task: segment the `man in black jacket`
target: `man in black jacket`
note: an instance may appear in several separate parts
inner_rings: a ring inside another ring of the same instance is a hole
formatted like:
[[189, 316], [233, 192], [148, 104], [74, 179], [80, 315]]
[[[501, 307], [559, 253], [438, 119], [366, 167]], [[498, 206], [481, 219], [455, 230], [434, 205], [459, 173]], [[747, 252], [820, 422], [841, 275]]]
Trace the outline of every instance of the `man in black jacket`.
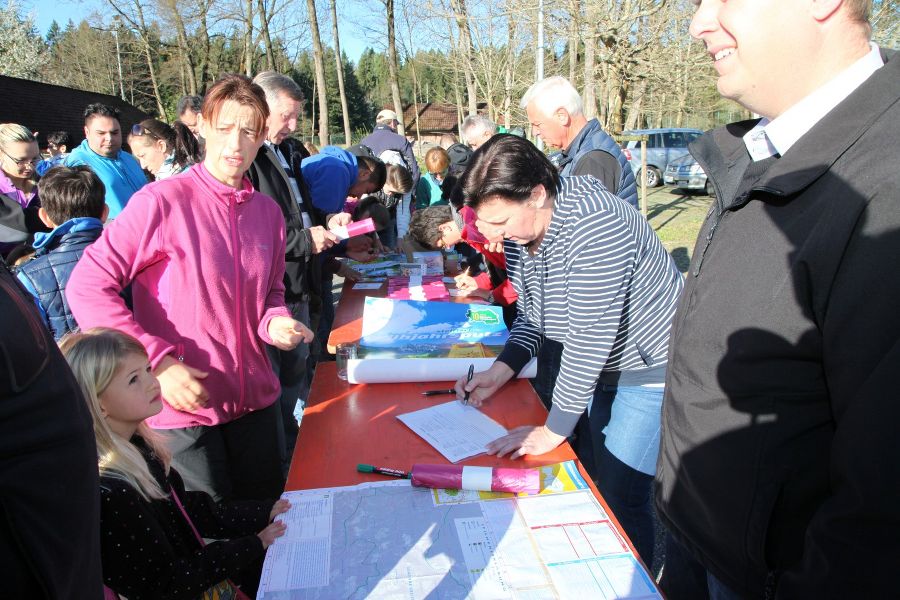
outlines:
[[[300, 161], [307, 155], [301, 143], [288, 137], [296, 128], [304, 97], [298, 85], [290, 77], [268, 70], [257, 75], [253, 81], [265, 91], [269, 112], [267, 138], [248, 172], [255, 189], [273, 198], [281, 208], [285, 218], [286, 238], [285, 299], [293, 317], [315, 331], [319, 312], [319, 262], [312, 257], [332, 246], [336, 241], [335, 236], [322, 226], [327, 217], [313, 206], [300, 169]], [[310, 347], [305, 343], [288, 352], [268, 347], [270, 359], [282, 385], [280, 402], [283, 427], [278, 436], [284, 435], [283, 462], [285, 470], [289, 465], [297, 433], [297, 423], [294, 413], [298, 399], [305, 400], [307, 392], [306, 362]]]
[[99, 545], [99, 485], [96, 448], [91, 417], [77, 382], [42, 321], [30, 295], [20, 285], [0, 259], [0, 563], [3, 571], [2, 596], [6, 598], [99, 600], [103, 597]]
[[900, 410], [895, 386], [900, 367], [900, 281], [895, 268], [900, 251], [900, 160], [896, 151], [900, 132], [900, 57], [869, 44], [868, 0], [700, 0], [690, 33], [704, 42], [716, 65], [719, 92], [765, 118], [712, 130], [690, 147], [718, 193], [698, 239], [682, 299], [673, 323], [656, 494], [659, 513], [670, 534], [662, 585], [668, 598], [897, 598], [896, 569], [900, 562], [900, 467], [896, 442]]

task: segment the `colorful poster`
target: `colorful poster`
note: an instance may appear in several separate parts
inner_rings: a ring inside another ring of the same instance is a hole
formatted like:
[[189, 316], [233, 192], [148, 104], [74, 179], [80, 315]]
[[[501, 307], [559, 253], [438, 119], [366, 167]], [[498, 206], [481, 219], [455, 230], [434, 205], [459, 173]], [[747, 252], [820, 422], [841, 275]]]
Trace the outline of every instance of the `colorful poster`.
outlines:
[[359, 358], [402, 358], [495, 357], [503, 348], [509, 336], [500, 307], [446, 302], [433, 302], [367, 297], [364, 304], [362, 337], [360, 341]]

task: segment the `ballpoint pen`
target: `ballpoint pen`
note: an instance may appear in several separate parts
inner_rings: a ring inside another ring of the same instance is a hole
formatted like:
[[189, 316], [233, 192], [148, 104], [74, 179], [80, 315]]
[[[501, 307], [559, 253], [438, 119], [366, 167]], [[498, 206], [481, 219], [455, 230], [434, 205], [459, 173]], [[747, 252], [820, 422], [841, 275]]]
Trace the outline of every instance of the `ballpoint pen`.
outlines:
[[[466, 385], [471, 382], [474, 374], [474, 364], [470, 364], [470, 366], [468, 370], [467, 377]], [[464, 402], [463, 400], [464, 405], [468, 405], [469, 395], [470, 397], [470, 393], [467, 389], [464, 396]]]
[[422, 396], [431, 396], [447, 394], [447, 395], [456, 394], [455, 389], [443, 389], [441, 390], [429, 390], [422, 392]]

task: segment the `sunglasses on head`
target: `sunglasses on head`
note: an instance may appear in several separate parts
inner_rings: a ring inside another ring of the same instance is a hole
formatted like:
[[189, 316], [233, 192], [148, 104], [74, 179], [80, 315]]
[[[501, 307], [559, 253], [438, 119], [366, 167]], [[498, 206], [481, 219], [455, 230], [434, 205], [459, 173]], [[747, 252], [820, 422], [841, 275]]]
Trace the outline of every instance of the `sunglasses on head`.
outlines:
[[131, 131], [131, 135], [138, 137], [142, 136], [147, 135], [156, 139], [161, 139], [147, 128], [138, 123], [132, 126]]

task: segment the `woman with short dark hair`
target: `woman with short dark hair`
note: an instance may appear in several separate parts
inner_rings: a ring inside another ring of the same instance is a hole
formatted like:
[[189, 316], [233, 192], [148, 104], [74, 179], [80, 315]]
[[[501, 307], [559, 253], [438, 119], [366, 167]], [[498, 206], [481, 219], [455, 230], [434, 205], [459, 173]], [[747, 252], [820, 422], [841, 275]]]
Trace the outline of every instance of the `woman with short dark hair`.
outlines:
[[478, 406], [535, 357], [544, 342], [562, 344], [561, 360], [555, 378], [552, 406], [545, 425], [519, 427], [489, 445], [488, 453], [515, 458], [527, 454], [539, 455], [554, 449], [578, 428], [579, 456], [648, 566], [652, 561], [654, 542], [650, 492], [659, 445], [660, 418], [670, 324], [683, 283], [680, 273], [645, 218], [592, 177], [560, 177], [554, 165], [528, 141], [514, 135], [495, 135], [475, 152], [461, 184], [468, 205], [476, 212], [478, 228], [488, 239], [504, 238], [507, 270], [518, 296], [518, 314], [504, 350], [490, 368], [467, 383], [464, 378], [455, 385], [458, 394]]

